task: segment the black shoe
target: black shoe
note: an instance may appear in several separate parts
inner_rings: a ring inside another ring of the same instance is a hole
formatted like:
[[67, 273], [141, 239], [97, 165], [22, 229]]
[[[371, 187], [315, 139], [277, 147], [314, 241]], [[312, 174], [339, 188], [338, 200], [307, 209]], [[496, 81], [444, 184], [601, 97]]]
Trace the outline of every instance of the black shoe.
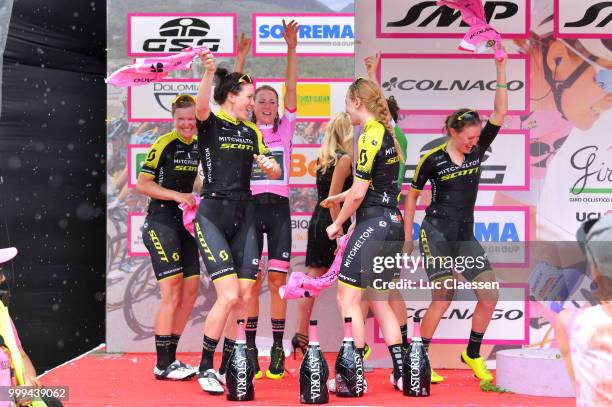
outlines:
[[247, 345], [247, 354], [250, 359], [251, 359], [254, 369], [255, 374], [254, 378], [256, 379], [260, 379], [262, 378], [262, 374], [258, 361], [258, 350], [256, 346], [254, 347], [248, 347]]
[[276, 344], [272, 346], [270, 356], [270, 364], [268, 370], [266, 371], [266, 375], [269, 379], [273, 379], [278, 380], [283, 378], [285, 371], [284, 363], [285, 359], [285, 356], [283, 347]]
[[296, 352], [298, 349], [301, 350], [303, 356], [304, 355], [307, 349], [308, 343], [308, 336], [299, 333], [295, 333], [291, 341], [292, 346], [293, 350], [293, 358], [295, 361], [296, 357]]

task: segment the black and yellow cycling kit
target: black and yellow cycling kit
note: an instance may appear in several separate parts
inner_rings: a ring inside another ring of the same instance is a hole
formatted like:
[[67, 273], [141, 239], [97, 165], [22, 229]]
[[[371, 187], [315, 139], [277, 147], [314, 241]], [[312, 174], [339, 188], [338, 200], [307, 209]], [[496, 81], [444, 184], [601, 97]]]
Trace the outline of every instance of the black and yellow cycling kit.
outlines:
[[[432, 186], [432, 200], [426, 211], [426, 216], [422, 224], [419, 240], [422, 254], [427, 257], [440, 259], [451, 256], [459, 261], [458, 257], [480, 259], [475, 261], [473, 267], [463, 272], [465, 278], [471, 281], [484, 272], [492, 269], [482, 247], [475, 239], [473, 233], [474, 210], [481, 173], [481, 164], [487, 150], [499, 132], [500, 126], [488, 121], [482, 130], [477, 144], [471, 152], [465, 155], [462, 165], [455, 165], [446, 149], [447, 142], [426, 153], [418, 163], [411, 186], [415, 190], [421, 191], [429, 179]], [[448, 267], [452, 262], [430, 261], [426, 270], [430, 281], [452, 277], [453, 267]]]
[[270, 155], [260, 131], [254, 123], [236, 120], [222, 110], [215, 114], [211, 112], [206, 120], [197, 122], [200, 155], [203, 172], [203, 182], [202, 199], [196, 217], [194, 228], [197, 243], [208, 273], [213, 281], [236, 274], [238, 278], [255, 281], [259, 263], [259, 252], [257, 235], [254, 222], [254, 209], [250, 186], [251, 173], [254, 161], [253, 154]]
[[[199, 263], [196, 242], [183, 226], [182, 213], [175, 201], [169, 201], [151, 198], [149, 204], [143, 230], [143, 241], [150, 255], [154, 271], [158, 280], [174, 276], [182, 273], [184, 278], [199, 276]], [[197, 137], [187, 140], [181, 137], [179, 132], [175, 130], [159, 137], [150, 148], [140, 173], [154, 178], [154, 182], [163, 187], [183, 193], [191, 193], [197, 173], [199, 160]]]
[[369, 182], [369, 186], [365, 197], [357, 211], [355, 229], [350, 238], [343, 256], [339, 277], [340, 283], [357, 288], [365, 288], [369, 286], [380, 286], [375, 280], [389, 281], [398, 276], [398, 269], [387, 270], [379, 274], [373, 272], [372, 261], [377, 256], [394, 256], [402, 250], [404, 238], [403, 218], [397, 207], [400, 191], [397, 182], [400, 160], [392, 134], [378, 121], [368, 120], [358, 141], [358, 153], [355, 179]]

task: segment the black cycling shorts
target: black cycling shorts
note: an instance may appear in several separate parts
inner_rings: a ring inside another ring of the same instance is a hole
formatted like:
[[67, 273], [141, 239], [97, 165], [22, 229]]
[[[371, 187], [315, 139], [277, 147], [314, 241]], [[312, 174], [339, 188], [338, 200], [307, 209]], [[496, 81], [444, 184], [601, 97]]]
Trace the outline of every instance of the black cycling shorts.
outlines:
[[203, 198], [198, 208], [194, 225], [194, 230], [197, 243], [208, 274], [213, 281], [235, 274], [241, 279], [256, 280], [259, 262], [259, 251], [254, 223], [254, 206], [252, 201]]
[[472, 281], [481, 274], [487, 271], [493, 271], [483, 248], [473, 235], [473, 222], [462, 222], [440, 217], [426, 216], [421, 225], [419, 240], [420, 250], [425, 262], [425, 270], [430, 281], [453, 278], [453, 270], [464, 276], [467, 281]]
[[404, 226], [401, 212], [396, 208], [377, 206], [376, 207], [362, 208], [358, 209], [355, 229], [348, 242], [342, 260], [339, 276], [339, 282], [357, 288], [364, 288], [371, 287], [378, 290], [385, 290], [381, 286], [399, 277], [400, 270], [398, 267], [384, 268], [380, 270], [374, 266], [375, 258], [381, 258], [389, 256], [394, 258], [403, 251], [404, 235]]
[[263, 236], [265, 232], [267, 238], [268, 260], [268, 272], [272, 271], [286, 273], [289, 271], [292, 242], [290, 209], [288, 198], [269, 193], [255, 195], [254, 208], [255, 217], [254, 222], [258, 241], [259, 253], [260, 258], [263, 250]]
[[180, 213], [170, 213], [158, 212], [148, 214], [145, 220], [142, 237], [145, 245], [150, 255], [154, 272], [158, 281], [181, 274], [184, 279], [200, 275], [197, 245], [194, 239], [184, 227]]

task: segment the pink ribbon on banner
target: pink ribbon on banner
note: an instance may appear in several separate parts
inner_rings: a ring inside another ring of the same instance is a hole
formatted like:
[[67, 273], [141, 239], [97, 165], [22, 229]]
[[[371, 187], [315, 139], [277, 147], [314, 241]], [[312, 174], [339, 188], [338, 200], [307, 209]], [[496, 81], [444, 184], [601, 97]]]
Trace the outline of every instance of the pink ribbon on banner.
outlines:
[[139, 86], [159, 81], [167, 76], [170, 71], [190, 69], [193, 62], [199, 55], [203, 51], [207, 50], [207, 47], [199, 46], [201, 47], [189, 47], [178, 53], [167, 57], [160, 57], [142, 58], [136, 59], [135, 63], [121, 68], [112, 73], [105, 81], [107, 84], [111, 84], [117, 86]]
[[318, 278], [312, 278], [301, 272], [292, 272], [289, 277], [287, 284], [279, 288], [279, 294], [282, 299], [293, 299], [318, 296], [320, 292], [329, 287], [335, 282], [338, 277], [342, 261], [343, 255], [353, 230], [345, 235], [340, 238], [340, 246], [336, 254], [333, 262], [328, 271]]
[[503, 59], [506, 55], [502, 48], [501, 41], [501, 35], [490, 25], [486, 21], [484, 9], [481, 0], [440, 0], [436, 3], [441, 6], [446, 6], [460, 11], [463, 21], [470, 26], [468, 31], [463, 38], [460, 44], [459, 49], [471, 52], [482, 53], [492, 48], [494, 50], [495, 58], [499, 60]]
[[191, 235], [195, 237], [194, 232], [194, 222], [197, 211], [201, 200], [201, 196], [195, 196], [196, 206], [190, 207], [186, 204], [179, 204], [179, 208], [183, 211], [183, 223], [185, 228]]

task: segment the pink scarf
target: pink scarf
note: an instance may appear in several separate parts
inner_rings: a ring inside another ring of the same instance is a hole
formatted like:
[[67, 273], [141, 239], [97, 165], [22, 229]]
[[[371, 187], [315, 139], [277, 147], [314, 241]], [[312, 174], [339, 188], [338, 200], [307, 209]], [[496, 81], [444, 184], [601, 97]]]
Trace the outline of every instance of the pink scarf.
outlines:
[[319, 295], [321, 291], [331, 286], [338, 277], [343, 256], [345, 250], [353, 230], [340, 238], [340, 246], [332, 264], [327, 272], [318, 278], [312, 278], [301, 272], [294, 272], [290, 274], [287, 284], [279, 288], [279, 294], [282, 299], [294, 299], [308, 297], [315, 297]]
[[501, 47], [501, 36], [495, 29], [486, 22], [484, 9], [481, 0], [440, 0], [436, 3], [441, 6], [444, 5], [450, 8], [459, 10], [463, 19], [470, 27], [460, 44], [459, 49], [471, 52], [484, 53], [488, 48], [493, 48], [495, 53], [495, 58], [501, 60], [506, 54]]
[[208, 49], [201, 46], [199, 47], [189, 47], [178, 53], [170, 56], [164, 57], [141, 58], [137, 59], [134, 64], [125, 66], [112, 73], [104, 82], [117, 86], [136, 86], [145, 85], [149, 83], [159, 81], [168, 75], [170, 71], [190, 69], [193, 62], [199, 55], [203, 51]]

